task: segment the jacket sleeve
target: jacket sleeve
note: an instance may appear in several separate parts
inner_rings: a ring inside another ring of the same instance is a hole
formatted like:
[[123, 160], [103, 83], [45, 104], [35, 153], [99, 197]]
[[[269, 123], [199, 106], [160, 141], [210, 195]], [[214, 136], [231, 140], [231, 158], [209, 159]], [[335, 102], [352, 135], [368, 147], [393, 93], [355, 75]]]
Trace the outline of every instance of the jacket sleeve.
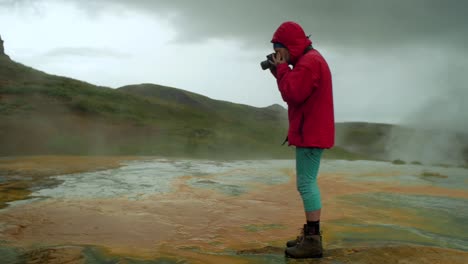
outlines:
[[276, 70], [277, 70], [276, 74], [278, 87], [284, 101], [289, 104], [296, 105], [303, 103], [310, 95], [315, 88], [318, 87], [319, 79], [319, 67], [316, 66], [314, 61], [310, 60], [307, 62], [298, 63], [293, 69], [290, 69], [286, 63], [278, 64]]

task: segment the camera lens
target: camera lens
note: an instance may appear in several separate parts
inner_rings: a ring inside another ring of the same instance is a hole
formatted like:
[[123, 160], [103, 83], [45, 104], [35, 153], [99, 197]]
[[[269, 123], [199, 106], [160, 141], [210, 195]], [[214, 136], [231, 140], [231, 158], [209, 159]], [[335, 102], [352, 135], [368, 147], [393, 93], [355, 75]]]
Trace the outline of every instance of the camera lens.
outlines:
[[269, 68], [273, 66], [270, 62], [271, 61], [273, 61], [273, 57], [274, 53], [273, 53], [271, 54], [270, 54], [266, 56], [267, 60], [261, 62], [260, 64], [263, 70], [269, 69]]
[[263, 61], [260, 63], [262, 70], [265, 70], [270, 68], [271, 67], [271, 63], [267, 60], [266, 60], [264, 61]]

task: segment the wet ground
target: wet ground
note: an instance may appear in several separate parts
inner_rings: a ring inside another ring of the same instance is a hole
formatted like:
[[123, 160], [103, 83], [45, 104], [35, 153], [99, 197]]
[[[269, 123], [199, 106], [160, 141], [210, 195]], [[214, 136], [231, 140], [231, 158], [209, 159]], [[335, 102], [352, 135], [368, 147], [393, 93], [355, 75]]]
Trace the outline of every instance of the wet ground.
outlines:
[[[216, 161], [123, 158], [93, 163], [100, 171], [55, 175], [65, 168], [72, 172], [92, 170], [93, 165], [83, 166], [84, 160], [54, 158], [54, 162], [47, 163], [47, 157], [43, 157], [40, 163], [43, 171], [58, 162], [62, 166], [51, 175], [36, 173], [32, 164], [28, 170], [21, 170], [19, 159], [0, 160], [2, 193], [10, 193], [0, 214], [0, 263], [290, 263], [283, 257], [284, 241], [295, 237], [304, 220], [300, 198], [295, 188], [294, 161], [281, 160], [220, 162]], [[322, 260], [309, 263], [393, 263], [466, 263], [468, 259], [468, 233], [466, 226], [468, 219], [468, 169], [436, 167], [416, 165], [396, 165], [384, 162], [324, 160], [322, 164], [319, 178], [324, 206], [322, 221], [326, 257]], [[14, 188], [20, 182], [23, 188]], [[41, 166], [37, 165], [37, 172], [41, 171]]]

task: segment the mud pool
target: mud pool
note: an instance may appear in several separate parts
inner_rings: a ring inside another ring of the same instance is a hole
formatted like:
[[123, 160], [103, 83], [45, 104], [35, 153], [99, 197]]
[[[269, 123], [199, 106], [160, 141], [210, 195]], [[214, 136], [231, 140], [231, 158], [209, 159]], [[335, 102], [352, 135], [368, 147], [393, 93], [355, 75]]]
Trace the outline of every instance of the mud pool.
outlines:
[[[55, 184], [38, 184], [30, 187], [27, 199], [11, 201], [0, 212], [0, 255], [5, 264], [47, 258], [76, 263], [209, 263], [286, 263], [282, 253], [284, 242], [295, 237], [304, 220], [301, 201], [295, 187], [294, 161], [284, 160], [252, 161], [217, 161], [149, 159], [122, 162], [121, 167], [99, 171], [51, 176], [47, 178]], [[324, 160], [321, 165], [319, 180], [323, 201], [322, 223], [327, 257], [321, 263], [387, 263], [380, 259], [385, 249], [395, 255], [410, 256], [414, 250], [421, 253], [413, 258], [425, 264], [424, 257], [435, 256], [427, 261], [436, 261], [438, 255], [452, 258], [453, 263], [463, 263], [467, 260], [468, 242], [468, 169], [417, 165], [396, 165], [384, 162]], [[0, 184], [14, 182], [20, 175], [6, 177], [0, 174]]]

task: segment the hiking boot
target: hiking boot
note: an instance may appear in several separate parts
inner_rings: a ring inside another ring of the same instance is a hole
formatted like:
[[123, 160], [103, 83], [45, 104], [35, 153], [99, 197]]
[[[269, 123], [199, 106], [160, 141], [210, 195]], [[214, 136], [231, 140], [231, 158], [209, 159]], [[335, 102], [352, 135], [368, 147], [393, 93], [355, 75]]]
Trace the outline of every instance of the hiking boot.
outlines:
[[304, 235], [302, 236], [302, 240], [292, 247], [288, 247], [285, 251], [285, 256], [292, 258], [320, 258], [323, 256], [322, 237], [321, 235], [311, 235], [308, 233], [307, 226], [304, 226]]

